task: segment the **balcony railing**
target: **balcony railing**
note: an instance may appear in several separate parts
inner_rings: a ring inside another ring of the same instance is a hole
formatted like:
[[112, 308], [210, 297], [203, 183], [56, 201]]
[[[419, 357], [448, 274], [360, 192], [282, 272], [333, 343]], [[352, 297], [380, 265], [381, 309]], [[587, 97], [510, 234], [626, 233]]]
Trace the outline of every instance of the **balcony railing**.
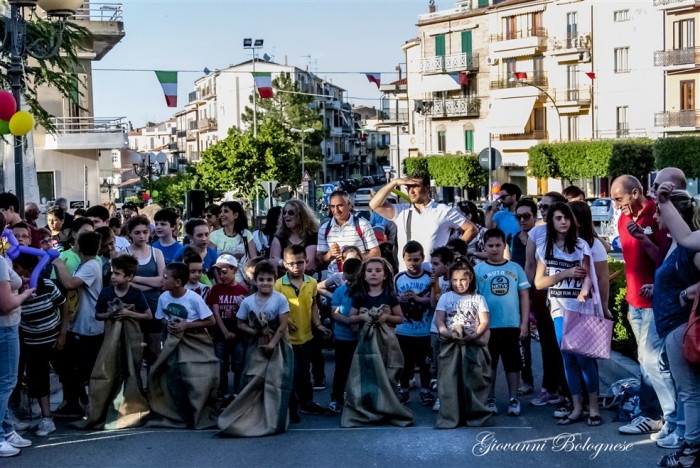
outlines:
[[550, 38], [551, 49], [554, 50], [589, 49], [591, 45], [590, 33], [577, 32], [576, 34], [568, 35], [560, 38], [558, 37]]
[[654, 66], [667, 66], [690, 65], [700, 64], [700, 47], [693, 47], [689, 48], [685, 48], [672, 50], [654, 51]]
[[197, 130], [199, 127], [199, 121], [195, 120], [193, 120], [188, 122], [188, 130]]
[[194, 151], [190, 153], [190, 157], [191, 161], [195, 162], [200, 160], [200, 152], [196, 151]]
[[197, 138], [198, 133], [197, 130], [188, 130], [187, 133], [186, 139], [189, 140], [196, 140]]
[[513, 31], [508, 32], [499, 34], [491, 35], [489, 40], [492, 42], [497, 42], [506, 40], [510, 40], [526, 38], [531, 37], [548, 37], [548, 34], [546, 28], [539, 27], [537, 28], [528, 28], [523, 30]]
[[656, 7], [671, 5], [678, 4], [683, 4], [692, 3], [692, 0], [654, 0], [653, 2], [653, 6]]
[[527, 72], [527, 78], [517, 81], [511, 81], [514, 77], [510, 73], [508, 77], [500, 77], [496, 80], [490, 82], [490, 89], [503, 89], [521, 87], [529, 84], [545, 88], [548, 86], [548, 79], [545, 72], [536, 72], [538, 73]]
[[682, 111], [677, 111], [655, 112], [655, 127], [667, 128], [668, 127], [683, 127], [696, 128], [700, 127], [700, 110], [680, 110]]
[[128, 130], [125, 117], [117, 118], [76, 117], [54, 117], [50, 119], [54, 125], [58, 134], [93, 133], [124, 133]]
[[177, 131], [177, 138], [185, 138], [187, 134], [187, 132], [185, 131]]
[[423, 74], [437, 73], [468, 70], [475, 71], [479, 69], [479, 55], [475, 53], [462, 53], [443, 56], [437, 56], [422, 58], [420, 64], [420, 72]]
[[408, 110], [399, 110], [397, 111], [391, 111], [388, 113], [380, 113], [380, 121], [403, 122], [407, 122], [409, 114]]
[[537, 130], [533, 131], [520, 134], [507, 134], [493, 135], [493, 139], [502, 141], [525, 140], [544, 140], [548, 139], [548, 132], [545, 130]]
[[200, 98], [200, 93], [197, 91], [192, 91], [194, 92], [190, 92], [188, 96], [189, 96], [188, 102], [191, 103], [199, 100]]
[[177, 151], [178, 149], [178, 144], [174, 142], [173, 143], [169, 143], [167, 147], [169, 151]]
[[435, 100], [423, 101], [423, 105], [422, 114], [434, 117], [454, 117], [458, 116], [463, 117], [479, 117], [481, 101], [477, 98], [459, 98], [455, 99]]
[[75, 14], [68, 18], [68, 21], [89, 21], [112, 22], [123, 22], [123, 15], [122, 4], [116, 3], [99, 3], [85, 2], [76, 10]]
[[555, 96], [556, 103], [575, 102], [581, 104], [586, 103], [590, 104], [591, 100], [591, 88], [579, 88], [577, 89], [571, 89], [556, 91]]

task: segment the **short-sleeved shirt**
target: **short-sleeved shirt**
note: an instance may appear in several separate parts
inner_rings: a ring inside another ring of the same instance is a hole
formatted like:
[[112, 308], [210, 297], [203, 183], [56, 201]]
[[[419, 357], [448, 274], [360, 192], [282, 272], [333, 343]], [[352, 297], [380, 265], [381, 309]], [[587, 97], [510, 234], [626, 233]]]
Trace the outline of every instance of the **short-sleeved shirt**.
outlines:
[[297, 331], [290, 334], [290, 343], [293, 345], [300, 345], [309, 341], [313, 338], [312, 329], [312, 308], [314, 304], [317, 292], [317, 281], [309, 276], [304, 275], [299, 291], [291, 282], [289, 277], [286, 273], [282, 278], [278, 279], [275, 285], [275, 290], [285, 296], [289, 303], [289, 319], [297, 327]]
[[125, 238], [120, 236], [116, 236], [115, 239], [115, 250], [118, 254], [119, 253], [126, 251], [130, 246], [130, 242]]
[[[404, 322], [396, 326], [396, 333], [400, 335], [411, 336], [428, 336], [430, 333], [430, 326], [434, 314], [429, 304], [421, 304], [414, 300], [406, 302], [400, 303], [404, 317]], [[412, 277], [405, 271], [396, 275], [394, 279], [398, 296], [411, 290], [420, 297], [430, 297], [431, 283], [430, 278], [430, 274], [424, 271], [419, 277]]]
[[223, 228], [211, 232], [210, 237], [210, 242], [216, 246], [217, 255], [221, 255], [223, 253], [247, 255], [246, 246], [247, 244], [252, 242], [254, 245], [254, 240], [251, 232], [246, 229], [232, 237], [225, 234]]
[[[372, 249], [379, 245], [371, 225], [368, 221], [358, 216], [357, 220], [359, 229], [362, 234], [362, 239], [355, 226], [355, 216], [350, 214], [350, 218], [340, 227], [334, 217], [322, 224], [318, 232], [317, 245], [317, 252], [325, 253], [330, 251], [330, 246], [337, 243], [341, 248], [350, 245], [357, 247], [363, 253]], [[336, 261], [331, 261], [328, 267], [329, 274], [338, 272]], [[326, 231], [328, 231], [328, 235], [326, 237]]]
[[[553, 245], [553, 254], [551, 258], [546, 258], [546, 243], [538, 248], [536, 252], [536, 258], [542, 261], [546, 266], [546, 276], [553, 276], [565, 270], [582, 265], [585, 256], [591, 257], [591, 252], [587, 243], [579, 238], [577, 240], [576, 247], [572, 253], [564, 252], [555, 245]], [[548, 295], [550, 302], [550, 310], [552, 318], [562, 317], [564, 309], [577, 311], [581, 305], [578, 302], [577, 298], [581, 291], [583, 283], [583, 278], [564, 278], [563, 280], [549, 287], [548, 291]], [[590, 271], [594, 274], [594, 269]]]
[[[68, 249], [60, 253], [59, 258], [65, 262], [68, 272], [72, 275], [77, 269], [81, 265], [81, 260], [79, 254], [73, 251], [73, 249]], [[100, 263], [101, 269], [103, 261], [101, 257], [96, 257], [96, 260]], [[50, 279], [56, 279], [56, 275], [55, 271], [53, 271]]]
[[[440, 287], [441, 292], [441, 296], [443, 295], [451, 289], [451, 282], [449, 279], [445, 279], [441, 276], [438, 280]], [[432, 333], [439, 333], [436, 323], [436, 314], [434, 314], [431, 322], [430, 331]]]
[[593, 263], [598, 262], [607, 261], [608, 257], [607, 252], [604, 246], [600, 240], [594, 237], [593, 245], [589, 248], [591, 248], [591, 259]]
[[445, 324], [447, 329], [451, 330], [454, 326], [459, 324], [467, 326], [476, 330], [480, 323], [479, 313], [489, 313], [489, 309], [484, 297], [478, 294], [474, 294], [460, 295], [450, 291], [442, 294], [435, 309], [445, 311]]
[[[203, 273], [200, 281], [206, 285], [211, 287], [212, 285], [211, 279], [213, 278], [212, 267], [216, 262], [217, 258], [217, 250], [211, 247], [207, 247], [207, 252], [203, 260]], [[183, 261], [184, 252], [187, 246], [181, 246], [177, 252], [174, 257], [174, 261]]]
[[[397, 245], [400, 253], [408, 241], [408, 216], [411, 212], [410, 221], [411, 240], [420, 242], [427, 256], [434, 248], [446, 245], [449, 240], [452, 230], [459, 229], [467, 221], [463, 214], [452, 207], [432, 201], [419, 212], [415, 208], [413, 204], [397, 204], [393, 205], [395, 212], [394, 216], [391, 220], [397, 225]], [[402, 257], [399, 257], [399, 271], [405, 270], [405, 265]]]
[[104, 322], [99, 321], [95, 318], [95, 314], [98, 298], [102, 289], [102, 270], [101, 265], [97, 259], [93, 258], [84, 263], [80, 264], [73, 274], [73, 277], [81, 279], [84, 284], [79, 287], [79, 301], [77, 314], [73, 321], [69, 326], [68, 330], [73, 333], [88, 336], [96, 336], [104, 333]]
[[60, 308], [66, 300], [54, 283], [46, 279], [42, 279], [43, 287], [38, 288], [34, 296], [29, 298], [22, 303], [21, 310], [21, 322], [20, 327], [22, 331], [22, 339], [25, 345], [39, 345], [53, 343], [60, 333], [61, 317]]
[[536, 249], [543, 245], [546, 241], [546, 225], [539, 225], [534, 227], [528, 232], [528, 236], [530, 240], [531, 240], [535, 243]]
[[152, 244], [153, 247], [161, 251], [163, 255], [164, 259], [166, 265], [174, 261], [175, 261], [176, 255], [179, 251], [182, 246], [183, 245], [176, 241], [172, 244], [167, 246], [163, 246], [159, 240], [158, 240]]
[[[645, 250], [640, 241], [629, 234], [627, 227], [632, 218], [623, 212], [618, 219], [618, 228], [623, 258], [625, 262], [625, 272], [627, 284], [626, 299], [631, 306], [638, 308], [651, 308], [653, 302], [649, 299], [639, 295], [642, 285], [654, 283], [654, 273], [657, 265], [656, 260]], [[663, 241], [659, 226], [654, 217], [656, 210], [655, 202], [649, 199], [637, 218], [637, 224], [644, 229], [647, 236], [655, 245], [661, 246]]]
[[[8, 259], [4, 257], [0, 257], [0, 282], [6, 281], [10, 283], [11, 291], [15, 295], [22, 285], [22, 280], [14, 271], [11, 266]], [[21, 308], [19, 307], [8, 314], [0, 315], [0, 327], [6, 327], [18, 325], [20, 322], [20, 314]]]
[[206, 303], [209, 294], [210, 294], [211, 290], [210, 286], [209, 286], [201, 282], [196, 285], [193, 285], [188, 283], [183, 287], [194, 292], [204, 299]]
[[694, 264], [694, 258], [697, 252], [678, 245], [668, 256], [661, 266], [656, 270], [655, 275], [653, 302], [653, 311], [657, 332], [660, 338], [664, 338], [672, 331], [688, 322], [692, 306], [692, 301], [682, 306], [679, 299], [680, 292], [691, 286], [700, 282], [700, 273]]
[[136, 313], [144, 313], [150, 309], [148, 304], [142, 291], [130, 285], [126, 293], [121, 297], [117, 295], [114, 286], [109, 286], [101, 291], [97, 301], [96, 312], [99, 314], [103, 314], [108, 312], [109, 303], [117, 299], [121, 300], [124, 305], [133, 305]]
[[490, 328], [518, 328], [520, 324], [520, 302], [519, 291], [528, 289], [530, 285], [522, 267], [514, 262], [508, 261], [500, 265], [495, 265], [486, 261], [474, 266], [478, 293], [485, 298], [490, 311]]
[[266, 320], [270, 329], [275, 330], [279, 327], [279, 316], [290, 312], [289, 302], [285, 296], [274, 290], [268, 299], [261, 298], [256, 294], [246, 297], [241, 303], [238, 311], [236, 317], [241, 320], [248, 322], [250, 312], [254, 312], [257, 316]]
[[365, 295], [353, 297], [352, 302], [352, 307], [357, 309], [364, 308], [368, 309], [379, 308], [384, 305], [388, 305], [392, 309], [399, 304], [398, 297], [394, 294], [390, 294], [385, 291], [376, 296]]
[[324, 285], [327, 291], [334, 293], [341, 285], [345, 284], [344, 274], [340, 272], [331, 275], [325, 280]]
[[[228, 331], [238, 333], [237, 318], [237, 313], [243, 300], [247, 297], [247, 289], [238, 284], [221, 284], [213, 285], [206, 301], [209, 306], [217, 305], [220, 315], [225, 326]], [[219, 340], [224, 339], [218, 327], [215, 327], [215, 338]]]
[[509, 243], [521, 230], [518, 222], [515, 217], [515, 213], [506, 208], [495, 213], [492, 220], [496, 227], [504, 232], [506, 236], [506, 241]]
[[[352, 299], [348, 294], [348, 289], [347, 285], [343, 284], [334, 290], [331, 306], [334, 311], [337, 307], [340, 313], [346, 317], [350, 317], [350, 312], [352, 308]], [[358, 339], [358, 335], [351, 325], [346, 324], [335, 321], [334, 324], [334, 331], [335, 339], [343, 341], [353, 341]]]
[[185, 320], [189, 322], [205, 319], [213, 314], [202, 298], [191, 290], [185, 289], [185, 294], [181, 297], [177, 298], [173, 297], [170, 291], [165, 291], [159, 298], [157, 310], [155, 314], [155, 319], [164, 319], [171, 320], [176, 319]]

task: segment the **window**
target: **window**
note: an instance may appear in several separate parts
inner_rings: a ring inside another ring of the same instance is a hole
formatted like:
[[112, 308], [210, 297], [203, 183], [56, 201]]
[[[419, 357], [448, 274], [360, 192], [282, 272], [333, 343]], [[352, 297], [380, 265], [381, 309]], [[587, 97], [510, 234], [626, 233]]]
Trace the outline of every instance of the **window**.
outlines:
[[615, 73], [625, 73], [629, 72], [628, 57], [629, 47], [622, 48], [614, 48], [615, 57], [614, 64], [614, 69]]
[[578, 137], [579, 121], [578, 116], [570, 116], [567, 123], [568, 129], [568, 141], [577, 141]]
[[678, 49], [693, 48], [695, 40], [694, 23], [694, 19], [687, 19], [685, 20], [677, 21], [673, 23], [673, 48]]
[[474, 151], [474, 131], [472, 130], [466, 130], [465, 133], [465, 148], [466, 152], [470, 153]]
[[534, 130], [537, 132], [546, 131], [546, 108], [536, 108], [533, 113], [534, 119]]
[[621, 106], [616, 108], [616, 120], [617, 124], [616, 127], [617, 133], [617, 137], [624, 137], [629, 135], [629, 125], [627, 120], [627, 116], [628, 106]]
[[617, 22], [627, 21], [629, 18], [628, 13], [629, 15], [629, 10], [624, 10], [614, 11], [614, 21]]
[[694, 88], [695, 80], [685, 80], [680, 82], [681, 95], [680, 98], [680, 110], [695, 110], [695, 97]]
[[533, 59], [533, 79], [534, 77], [535, 76], [543, 76], [544, 74], [544, 57], [542, 56], [534, 56]]
[[577, 36], [577, 12], [571, 12], [567, 14], [567, 49], [574, 47]]
[[445, 35], [443, 34], [439, 34], [435, 36], [434, 35], [435, 41], [435, 56], [445, 56]]
[[440, 152], [444, 153], [446, 150], [446, 132], [444, 131], [438, 131], [437, 138], [438, 148], [438, 152]]
[[480, 8], [484, 7], [488, 7], [489, 5], [489, 0], [478, 0], [478, 7]]
[[510, 59], [506, 59], [506, 77], [505, 75], [506, 80], [514, 77], [514, 73], [519, 70], [517, 70], [517, 60], [513, 58]]
[[461, 39], [462, 53], [471, 54], [472, 54], [472, 31], [463, 31], [461, 34]]

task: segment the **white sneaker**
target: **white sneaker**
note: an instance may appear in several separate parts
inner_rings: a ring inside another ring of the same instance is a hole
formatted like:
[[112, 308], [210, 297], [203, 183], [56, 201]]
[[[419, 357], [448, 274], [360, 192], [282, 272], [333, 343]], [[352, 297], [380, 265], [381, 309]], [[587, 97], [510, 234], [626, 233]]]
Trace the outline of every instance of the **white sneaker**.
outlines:
[[650, 435], [650, 439], [655, 441], [661, 439], [663, 439], [669, 436], [675, 429], [671, 429], [667, 422], [665, 423], [661, 430], [658, 432], [654, 433]]
[[25, 431], [30, 428], [30, 424], [25, 422], [20, 421], [20, 420], [15, 418], [12, 422], [15, 431]]
[[508, 409], [508, 413], [507, 411], [508, 416], [520, 416], [521, 411], [520, 402], [516, 399], [510, 399], [509, 402]]
[[440, 410], [440, 400], [441, 399], [437, 398], [434, 405], [433, 406], [432, 411], [437, 412]]
[[637, 435], [656, 432], [661, 430], [663, 427], [663, 422], [660, 420], [654, 420], [648, 417], [642, 416], [638, 416], [632, 420], [629, 424], [619, 427], [618, 431], [623, 434], [630, 435]]
[[0, 442], [0, 457], [10, 457], [15, 456], [21, 453], [21, 450], [12, 446], [12, 445], [7, 442], [3, 441], [4, 442]]
[[659, 447], [669, 449], [674, 449], [683, 448], [685, 444], [685, 440], [683, 436], [678, 434], [676, 430], [666, 437], [658, 439], [656, 442]]
[[24, 448], [28, 447], [32, 445], [31, 441], [23, 438], [15, 431], [13, 431], [5, 436], [5, 441], [11, 445], [16, 448]]
[[36, 433], [37, 436], [42, 437], [49, 435], [51, 433], [56, 431], [56, 428], [52, 418], [48, 417], [46, 418], [42, 418], [38, 426]]

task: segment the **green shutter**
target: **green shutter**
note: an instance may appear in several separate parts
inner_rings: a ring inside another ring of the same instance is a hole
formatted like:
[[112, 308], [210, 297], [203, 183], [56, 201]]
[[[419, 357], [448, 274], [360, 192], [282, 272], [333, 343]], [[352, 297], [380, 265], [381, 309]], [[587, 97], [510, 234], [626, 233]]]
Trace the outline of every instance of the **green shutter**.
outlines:
[[478, 0], [478, 7], [485, 7], [489, 6], [489, 0]]
[[466, 151], [474, 152], [474, 132], [471, 130], [466, 130], [465, 133], [465, 143], [466, 143], [465, 147]]
[[438, 56], [445, 56], [445, 36], [444, 34], [440, 34], [435, 36], [435, 55]]
[[463, 31], [461, 37], [462, 35], [462, 53], [472, 54], [472, 31]]

